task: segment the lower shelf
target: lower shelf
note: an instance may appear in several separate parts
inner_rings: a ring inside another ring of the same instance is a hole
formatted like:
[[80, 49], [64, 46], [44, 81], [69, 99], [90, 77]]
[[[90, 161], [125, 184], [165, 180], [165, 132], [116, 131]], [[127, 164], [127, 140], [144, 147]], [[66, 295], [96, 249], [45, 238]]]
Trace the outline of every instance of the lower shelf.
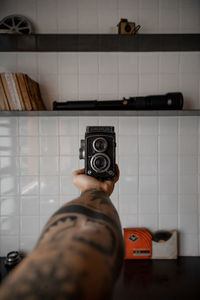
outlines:
[[143, 116], [146, 117], [150, 116], [151, 117], [162, 117], [185, 116], [200, 116], [200, 109], [195, 109], [197, 110], [156, 110], [158, 111], [152, 110], [136, 110], [138, 111], [133, 110], [116, 111], [104, 111], [106, 110], [98, 111], [92, 111], [94, 110], [88, 111], [0, 111], [0, 117], [31, 117], [29, 116], [38, 117], [42, 116], [41, 117], [45, 116], [46, 117], [73, 116], [80, 117], [85, 116], [114, 117], [126, 117], [130, 116], [137, 117]]

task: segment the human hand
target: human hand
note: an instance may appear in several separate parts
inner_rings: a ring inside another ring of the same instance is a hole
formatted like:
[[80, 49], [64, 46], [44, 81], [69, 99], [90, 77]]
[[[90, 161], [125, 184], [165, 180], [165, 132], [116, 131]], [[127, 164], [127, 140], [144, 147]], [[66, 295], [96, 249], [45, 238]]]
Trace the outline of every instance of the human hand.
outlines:
[[93, 177], [84, 174], [84, 169], [77, 170], [72, 173], [72, 182], [77, 188], [83, 192], [87, 190], [94, 189], [103, 191], [109, 196], [111, 195], [114, 189], [114, 186], [117, 181], [118, 181], [120, 173], [117, 163], [116, 165], [116, 176], [114, 180], [115, 181], [108, 180], [103, 182]]

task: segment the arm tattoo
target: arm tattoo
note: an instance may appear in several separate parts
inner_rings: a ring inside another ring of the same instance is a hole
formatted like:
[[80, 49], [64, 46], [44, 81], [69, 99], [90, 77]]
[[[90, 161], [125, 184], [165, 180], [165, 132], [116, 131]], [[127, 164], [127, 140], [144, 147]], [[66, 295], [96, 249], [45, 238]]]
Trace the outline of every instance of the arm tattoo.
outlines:
[[62, 207], [53, 215], [45, 227], [35, 248], [33, 259], [31, 255], [22, 264], [22, 271], [18, 272], [18, 276], [10, 276], [4, 283], [1, 296], [5, 299], [25, 300], [64, 299], [72, 300], [79, 299], [86, 299], [89, 291], [85, 292], [84, 282], [96, 281], [95, 272], [84, 263], [93, 258], [94, 264], [98, 261], [100, 270], [102, 266], [103, 273], [97, 271], [97, 277], [100, 276], [97, 282], [102, 285], [102, 289], [98, 290], [98, 299], [106, 299], [106, 295], [109, 295], [115, 280], [118, 276], [121, 269], [124, 255], [124, 246], [122, 233], [118, 214], [109, 197], [103, 191], [92, 190], [82, 193], [81, 197]]
[[[88, 238], [87, 234], [77, 232], [73, 237], [72, 240], [75, 241], [82, 243], [91, 247], [98, 251], [102, 254], [112, 256], [116, 248], [116, 244], [117, 244], [115, 235], [112, 229], [107, 225], [103, 223], [101, 223], [95, 220], [89, 219], [86, 222], [86, 226], [90, 223], [96, 224], [94, 228], [97, 230], [94, 230], [93, 235], [92, 232]], [[102, 236], [102, 241], [104, 238], [106, 241], [105, 246], [103, 240], [100, 244], [97, 237], [96, 239], [96, 237], [97, 233], [99, 237]]]
[[56, 255], [56, 260], [52, 264], [52, 257], [43, 257], [38, 260], [34, 261], [29, 261], [27, 268], [28, 272], [21, 273], [18, 277], [13, 280], [6, 281], [4, 286], [3, 295], [5, 299], [13, 299], [17, 300], [26, 299], [26, 300], [33, 299], [41, 300], [48, 299], [67, 299], [71, 300], [76, 299], [82, 299], [83, 297], [82, 279], [88, 276], [88, 272], [86, 270], [82, 270], [78, 271], [77, 269], [70, 265], [70, 263], [66, 261], [65, 254], [60, 253]]
[[89, 197], [91, 201], [100, 201], [100, 204], [110, 205], [111, 203], [111, 201], [109, 197], [104, 191], [100, 191], [95, 189], [91, 189], [91, 190], [83, 192], [82, 194], [83, 198], [86, 194], [87, 199]]
[[88, 217], [93, 217], [91, 218], [102, 220], [110, 224], [114, 227], [118, 229], [119, 230], [121, 230], [116, 222], [106, 215], [102, 213], [98, 212], [97, 212], [86, 207], [81, 205], [73, 204], [74, 205], [70, 205], [62, 207], [52, 216], [55, 216], [60, 214], [75, 213], [84, 215]]
[[58, 225], [59, 222], [65, 224], [63, 223], [67, 223], [67, 228], [70, 228], [74, 226], [77, 220], [77, 217], [75, 216], [66, 216], [62, 217], [58, 219], [54, 222], [46, 229], [45, 233], [47, 233], [50, 229], [51, 228]]

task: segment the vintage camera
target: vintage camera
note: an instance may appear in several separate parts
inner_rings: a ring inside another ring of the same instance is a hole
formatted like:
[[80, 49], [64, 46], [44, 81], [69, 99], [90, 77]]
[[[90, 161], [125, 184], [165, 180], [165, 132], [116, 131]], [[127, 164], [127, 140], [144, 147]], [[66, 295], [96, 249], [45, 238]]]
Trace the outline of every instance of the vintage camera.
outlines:
[[130, 35], [135, 34], [137, 33], [141, 26], [139, 25], [135, 26], [137, 25], [133, 22], [129, 22], [128, 19], [124, 19], [122, 18], [117, 26], [118, 26], [118, 33], [121, 34], [125, 34]]
[[115, 162], [115, 151], [116, 145], [114, 127], [110, 126], [86, 126], [85, 140], [81, 140], [81, 146], [79, 150], [79, 158], [85, 160], [85, 174], [96, 178], [103, 181], [108, 180], [114, 180], [116, 175]]

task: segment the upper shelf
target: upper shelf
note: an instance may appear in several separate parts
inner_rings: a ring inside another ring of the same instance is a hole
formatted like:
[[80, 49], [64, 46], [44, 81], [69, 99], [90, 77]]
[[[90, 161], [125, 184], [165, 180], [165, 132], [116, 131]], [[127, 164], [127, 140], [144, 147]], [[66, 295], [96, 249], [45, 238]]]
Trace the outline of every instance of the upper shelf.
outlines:
[[0, 34], [0, 52], [57, 52], [61, 51], [66, 52], [136, 52], [169, 51], [200, 51], [200, 34], [145, 34], [129, 35], [107, 34], [36, 34], [26, 35], [4, 34]]
[[19, 116], [29, 117], [33, 116], [34, 117], [38, 117], [42, 116], [49, 117], [56, 117], [67, 116], [65, 117], [74, 116], [78, 117], [87, 116], [92, 116], [103, 117], [101, 116], [110, 117], [125, 117], [129, 116], [138, 117], [161, 117], [194, 116], [200, 116], [200, 110], [196, 109], [197, 110], [126, 110], [120, 111], [104, 110], [76, 111], [69, 110], [63, 111], [65, 110], [59, 111], [1, 111], [0, 113], [0, 117], [21, 117]]

